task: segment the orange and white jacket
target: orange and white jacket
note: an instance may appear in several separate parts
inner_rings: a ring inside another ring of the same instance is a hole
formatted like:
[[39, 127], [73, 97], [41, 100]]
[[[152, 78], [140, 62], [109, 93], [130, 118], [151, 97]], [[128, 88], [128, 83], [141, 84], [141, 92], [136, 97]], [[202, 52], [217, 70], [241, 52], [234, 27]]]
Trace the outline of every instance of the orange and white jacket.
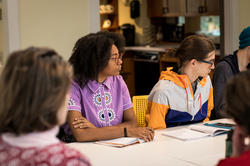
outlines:
[[172, 71], [171, 72], [171, 68], [167, 68], [167, 71], [162, 71], [161, 75], [159, 80], [150, 93], [148, 99], [148, 109], [146, 113], [146, 117], [147, 125], [155, 129], [160, 129], [179, 125], [186, 124], [203, 121], [208, 121], [212, 110], [214, 106], [213, 101], [213, 90], [210, 77], [208, 76], [201, 79], [197, 84], [197, 88], [194, 94], [192, 87], [187, 75], [180, 75]]

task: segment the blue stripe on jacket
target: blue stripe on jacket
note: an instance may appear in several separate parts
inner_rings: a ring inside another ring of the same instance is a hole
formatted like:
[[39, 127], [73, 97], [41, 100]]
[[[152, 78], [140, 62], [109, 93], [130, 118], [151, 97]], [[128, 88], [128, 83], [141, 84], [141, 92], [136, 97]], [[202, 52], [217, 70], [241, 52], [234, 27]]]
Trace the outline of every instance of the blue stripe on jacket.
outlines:
[[165, 122], [167, 127], [172, 127], [182, 125], [195, 123], [203, 121], [207, 116], [208, 105], [208, 101], [206, 101], [202, 106], [202, 115], [200, 108], [199, 110], [194, 117], [193, 121], [192, 118], [192, 117], [189, 113], [185, 112], [182, 112], [177, 110], [169, 109], [168, 112], [165, 117]]

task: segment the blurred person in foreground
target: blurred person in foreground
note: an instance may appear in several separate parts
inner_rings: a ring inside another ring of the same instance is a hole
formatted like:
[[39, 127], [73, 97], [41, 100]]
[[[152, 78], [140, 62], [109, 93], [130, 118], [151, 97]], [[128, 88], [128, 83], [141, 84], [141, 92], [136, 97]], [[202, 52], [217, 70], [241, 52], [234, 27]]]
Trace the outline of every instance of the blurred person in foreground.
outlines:
[[56, 137], [60, 125], [64, 123], [66, 119], [69, 94], [71, 88], [72, 74], [72, 67], [66, 62], [52, 49], [31, 47], [24, 50], [16, 51], [10, 55], [0, 77], [0, 144], [0, 165], [13, 165], [17, 166], [26, 165], [59, 165], [90, 166], [89, 161], [79, 152], [64, 145]]
[[235, 121], [236, 125], [233, 134], [232, 141], [233, 147], [233, 151], [231, 157], [224, 159], [219, 162], [218, 166], [234, 166], [238, 165], [243, 166], [249, 166], [250, 164], [250, 108], [250, 72], [249, 70], [239, 74], [227, 82], [225, 90], [225, 103], [226, 101], [225, 113], [231, 117]]

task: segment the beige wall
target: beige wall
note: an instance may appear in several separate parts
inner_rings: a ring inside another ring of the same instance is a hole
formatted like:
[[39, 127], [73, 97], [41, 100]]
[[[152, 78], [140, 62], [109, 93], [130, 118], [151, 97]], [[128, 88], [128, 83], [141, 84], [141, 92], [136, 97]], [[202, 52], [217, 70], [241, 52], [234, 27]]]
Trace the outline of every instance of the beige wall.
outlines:
[[[3, 22], [1, 18], [0, 23], [0, 66], [3, 60], [2, 57], [3, 59], [3, 55], [4, 43], [4, 38], [3, 33], [4, 35], [3, 30]], [[0, 9], [2, 9], [2, 3], [0, 0]]]
[[248, 26], [250, 26], [250, 18], [249, 20], [250, 13], [249, 8], [250, 10], [249, 6], [250, 8], [250, 1], [248, 0], [239, 0], [239, 33], [245, 28]]
[[135, 43], [140, 45], [144, 45], [147, 41], [144, 35], [143, 36], [143, 32], [148, 31], [146, 30], [150, 29], [150, 20], [148, 16], [147, 15], [147, 0], [139, 0], [140, 2], [140, 17], [139, 17], [135, 19], [130, 18], [130, 9], [129, 5], [125, 5], [122, 0], [118, 0], [118, 4], [119, 20], [119, 25], [121, 25], [125, 23], [129, 23], [135, 25], [136, 31], [136, 36]]
[[53, 48], [66, 59], [68, 59], [71, 53], [74, 44], [78, 38], [89, 33], [89, 2], [90, 1], [84, 0], [27, 0], [19, 0], [19, 7], [20, 39], [20, 47], [25, 48], [31, 46], [47, 46]]

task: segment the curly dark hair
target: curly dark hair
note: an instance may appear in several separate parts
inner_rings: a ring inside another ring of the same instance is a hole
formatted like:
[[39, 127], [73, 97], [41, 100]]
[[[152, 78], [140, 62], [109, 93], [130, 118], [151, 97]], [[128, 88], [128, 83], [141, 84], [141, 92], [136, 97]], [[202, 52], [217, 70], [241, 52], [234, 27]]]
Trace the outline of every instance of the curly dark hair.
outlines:
[[250, 101], [249, 103], [250, 97], [250, 70], [247, 71], [243, 72], [242, 72], [237, 75], [228, 81], [225, 88], [225, 96], [226, 104], [225, 113], [235, 120], [235, 122], [243, 127], [248, 135], [250, 135]]
[[83, 84], [83, 86], [87, 84], [89, 80], [97, 80], [98, 78], [98, 73], [102, 71], [108, 64], [111, 54], [111, 49], [114, 42], [113, 40], [104, 35], [91, 33], [79, 39], [74, 46], [72, 55], [69, 60], [69, 61], [72, 65], [74, 70], [74, 77], [75, 81], [79, 83], [82, 87]]
[[72, 78], [72, 68], [69, 63], [63, 60], [54, 50], [46, 48], [41, 48], [31, 47], [27, 49], [14, 52], [10, 55], [2, 72], [0, 79], [0, 133], [9, 132], [17, 135], [21, 134], [30, 133], [34, 131], [44, 131], [52, 128], [59, 124], [58, 117], [58, 112], [62, 105], [65, 101], [66, 95], [70, 90]]
[[202, 60], [206, 59], [207, 58], [206, 56], [211, 52], [215, 50], [215, 46], [213, 42], [208, 38], [204, 36], [200, 35], [190, 35], [183, 40], [180, 45], [179, 48], [175, 49], [170, 49], [167, 53], [171, 56], [177, 56], [175, 57], [179, 58], [179, 62], [178, 66], [181, 67], [182, 67], [184, 63], [193, 59]]
[[120, 33], [116, 32], [103, 31], [99, 31], [98, 33], [97, 31], [97, 34], [106, 36], [107, 37], [113, 40], [114, 41], [114, 45], [116, 45], [117, 49], [118, 47], [119, 53], [124, 53], [125, 49], [125, 39]]

